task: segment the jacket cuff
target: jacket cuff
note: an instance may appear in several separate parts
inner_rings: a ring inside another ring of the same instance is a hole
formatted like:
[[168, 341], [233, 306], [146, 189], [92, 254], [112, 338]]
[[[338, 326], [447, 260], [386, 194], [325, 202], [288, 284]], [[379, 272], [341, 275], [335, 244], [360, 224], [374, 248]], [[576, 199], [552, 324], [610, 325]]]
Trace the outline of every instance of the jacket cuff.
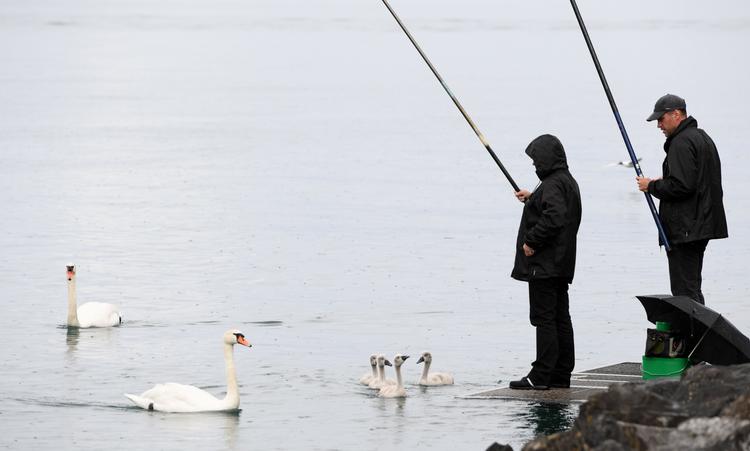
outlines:
[[543, 248], [543, 243], [537, 242], [530, 238], [529, 238], [527, 234], [524, 238], [524, 243], [523, 243], [536, 250], [541, 248], [542, 246]]
[[652, 195], [656, 197], [658, 197], [658, 196], [656, 188], [656, 182], [658, 182], [658, 180], [651, 180], [648, 185], [647, 188], [647, 192]]

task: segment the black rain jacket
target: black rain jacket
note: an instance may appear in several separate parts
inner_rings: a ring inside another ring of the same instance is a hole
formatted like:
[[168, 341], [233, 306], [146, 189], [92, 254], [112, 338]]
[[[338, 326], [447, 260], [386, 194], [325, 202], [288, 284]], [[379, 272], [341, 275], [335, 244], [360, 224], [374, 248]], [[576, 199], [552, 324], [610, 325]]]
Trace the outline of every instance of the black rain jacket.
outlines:
[[715, 144], [705, 131], [699, 128], [696, 120], [691, 116], [681, 122], [672, 135], [668, 137], [664, 145], [666, 156], [662, 166], [663, 178], [649, 182], [648, 192], [660, 200], [659, 212], [668, 240], [673, 244], [680, 244], [699, 240], [727, 238], [728, 232], [723, 200], [720, 159]]
[[[566, 279], [568, 283], [572, 282], [575, 268], [577, 235], [582, 215], [580, 194], [578, 184], [569, 171], [564, 149], [560, 141], [552, 135], [542, 135], [531, 142], [525, 152], [531, 157], [541, 182], [525, 203], [517, 237], [515, 263], [511, 276], [515, 279], [524, 281], [557, 277]], [[526, 257], [522, 247], [525, 243], [536, 251], [533, 256]]]

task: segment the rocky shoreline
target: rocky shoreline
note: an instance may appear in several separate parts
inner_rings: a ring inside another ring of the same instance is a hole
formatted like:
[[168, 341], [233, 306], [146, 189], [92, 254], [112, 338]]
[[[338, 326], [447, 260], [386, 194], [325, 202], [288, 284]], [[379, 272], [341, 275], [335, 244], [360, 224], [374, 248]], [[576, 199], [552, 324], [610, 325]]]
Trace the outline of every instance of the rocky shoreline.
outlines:
[[[593, 395], [582, 405], [573, 426], [569, 430], [532, 440], [523, 447], [523, 451], [556, 450], [582, 450], [603, 451], [648, 450], [660, 451], [673, 450], [750, 450], [750, 364], [728, 366], [701, 365], [690, 368], [681, 379], [661, 379], [623, 384], [611, 387], [608, 391]], [[510, 446], [494, 443], [487, 451], [513, 450]]]

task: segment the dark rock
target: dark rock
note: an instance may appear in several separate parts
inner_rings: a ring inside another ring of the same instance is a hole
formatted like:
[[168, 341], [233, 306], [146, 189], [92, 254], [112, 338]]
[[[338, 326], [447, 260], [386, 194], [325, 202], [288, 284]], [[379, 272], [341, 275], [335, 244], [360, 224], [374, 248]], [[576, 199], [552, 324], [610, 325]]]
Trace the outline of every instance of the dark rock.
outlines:
[[585, 449], [585, 443], [580, 432], [572, 433], [569, 432], [557, 433], [529, 442], [522, 449], [522, 451], [532, 451], [543, 450], [558, 451], [581, 450]]
[[602, 451], [647, 450], [664, 451], [677, 449], [710, 451], [731, 450], [750, 450], [750, 363], [725, 367], [704, 365], [692, 368], [679, 380], [655, 380], [613, 386], [606, 392], [593, 395], [580, 408], [578, 417], [570, 430], [534, 440], [524, 446], [523, 451], [554, 450], [583, 450]]
[[653, 393], [664, 398], [670, 399], [674, 398], [676, 392], [680, 386], [680, 380], [671, 378], [666, 378], [664, 379], [658, 379], [650, 380], [648, 386], [648, 390]]
[[513, 451], [512, 447], [508, 445], [501, 445], [496, 442], [493, 443], [493, 444], [488, 447], [486, 451]]
[[673, 430], [672, 428], [653, 426], [630, 424], [631, 432], [637, 439], [637, 449], [644, 450], [653, 449], [653, 447], [660, 446], [664, 444], [668, 444], [668, 435]]
[[710, 418], [694, 418], [686, 421], [677, 428], [669, 433], [667, 443], [651, 448], [656, 451], [667, 451], [677, 449], [711, 451], [717, 451], [746, 450], [750, 449], [750, 421], [726, 417], [714, 417]]
[[579, 416], [579, 420], [584, 420], [596, 414], [608, 414], [614, 419], [626, 422], [648, 425], [674, 427], [689, 417], [687, 410], [677, 402], [662, 395], [673, 391], [664, 389], [672, 386], [657, 383], [629, 383], [612, 387], [606, 392], [596, 394], [590, 397], [586, 403], [582, 405]]
[[750, 420], [750, 394], [745, 394], [733, 401], [728, 405], [721, 411], [720, 416], [734, 417], [739, 419]]
[[592, 451], [631, 451], [627, 447], [613, 440], [609, 439], [603, 442], [599, 445], [592, 449]]
[[750, 364], [745, 364], [728, 367], [705, 365], [690, 368], [682, 379], [679, 387], [674, 394], [676, 400], [684, 404], [691, 416], [708, 417], [718, 415], [725, 406], [744, 394], [750, 392]]
[[613, 416], [606, 414], [599, 414], [588, 417], [585, 422], [576, 423], [581, 429], [582, 435], [585, 443], [590, 445], [594, 444], [598, 445], [608, 440], [612, 440], [624, 445], [629, 449], [637, 450], [646, 449], [646, 444], [639, 437], [636, 429], [632, 423], [625, 422], [616, 420]]

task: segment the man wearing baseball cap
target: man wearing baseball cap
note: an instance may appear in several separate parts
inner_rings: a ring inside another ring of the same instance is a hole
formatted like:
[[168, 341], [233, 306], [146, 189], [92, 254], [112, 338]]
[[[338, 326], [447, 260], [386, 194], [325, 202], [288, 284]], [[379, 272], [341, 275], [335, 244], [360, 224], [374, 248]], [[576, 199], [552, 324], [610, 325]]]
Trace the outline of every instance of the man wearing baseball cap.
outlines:
[[728, 234], [723, 199], [720, 159], [714, 142], [704, 130], [698, 128], [696, 119], [687, 115], [685, 99], [672, 94], [666, 94], [657, 100], [652, 114], [646, 120], [655, 121], [666, 137], [664, 145], [666, 156], [662, 165], [663, 176], [655, 179], [636, 177], [639, 190], [649, 193], [660, 200], [659, 212], [671, 249], [667, 254], [672, 295], [687, 295], [701, 304], [705, 303], [701, 289], [703, 256], [709, 239], [727, 238]]

